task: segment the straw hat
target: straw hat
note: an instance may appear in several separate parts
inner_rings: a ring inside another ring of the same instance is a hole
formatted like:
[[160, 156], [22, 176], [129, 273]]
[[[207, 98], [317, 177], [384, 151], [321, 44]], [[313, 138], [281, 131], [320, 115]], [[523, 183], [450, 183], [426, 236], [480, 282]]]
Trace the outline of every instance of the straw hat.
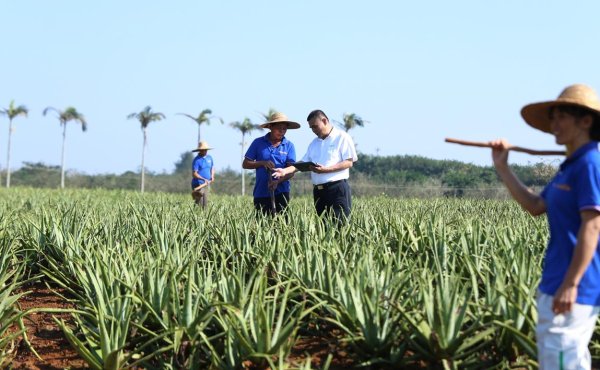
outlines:
[[214, 148], [209, 147], [209, 146], [206, 141], [200, 141], [197, 148], [191, 151], [193, 152], [197, 152], [201, 150], [209, 150]]
[[260, 125], [261, 128], [269, 128], [271, 124], [282, 123], [287, 123], [287, 128], [290, 129], [297, 129], [301, 127], [299, 123], [292, 121], [290, 121], [286, 115], [277, 111], [270, 116], [269, 121]]
[[531, 126], [542, 131], [549, 133], [551, 132], [550, 125], [549, 109], [559, 105], [573, 105], [582, 107], [594, 112], [600, 116], [600, 100], [597, 94], [591, 87], [581, 84], [575, 84], [565, 88], [556, 100], [530, 104], [523, 107], [521, 113], [524, 120]]

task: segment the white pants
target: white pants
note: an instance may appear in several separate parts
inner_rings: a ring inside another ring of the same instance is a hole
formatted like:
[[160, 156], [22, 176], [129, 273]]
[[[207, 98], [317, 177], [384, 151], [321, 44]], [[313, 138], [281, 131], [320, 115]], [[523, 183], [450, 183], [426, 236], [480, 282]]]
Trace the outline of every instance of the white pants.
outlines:
[[589, 352], [588, 345], [594, 330], [600, 307], [588, 305], [574, 304], [570, 313], [555, 315], [552, 311], [552, 305], [553, 297], [538, 291], [537, 303], [538, 317], [536, 332], [539, 365], [542, 370], [567, 370], [591, 369], [591, 356]]

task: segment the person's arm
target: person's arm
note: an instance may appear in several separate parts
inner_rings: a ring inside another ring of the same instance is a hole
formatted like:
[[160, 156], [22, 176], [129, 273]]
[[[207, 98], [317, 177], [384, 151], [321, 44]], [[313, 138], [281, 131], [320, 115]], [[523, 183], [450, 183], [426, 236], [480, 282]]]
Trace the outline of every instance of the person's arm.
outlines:
[[353, 165], [353, 159], [351, 158], [345, 160], [341, 162], [339, 162], [331, 166], [323, 166], [319, 165], [315, 166], [311, 166], [311, 170], [316, 173], [328, 173], [335, 172], [347, 169], [352, 167]]
[[269, 190], [275, 190], [278, 186], [281, 183], [290, 179], [294, 176], [294, 173], [289, 173], [282, 177], [277, 177], [273, 171], [274, 175], [270, 178], [268, 186], [269, 186]]
[[291, 163], [289, 162], [287, 163], [285, 168], [293, 167], [295, 171], [287, 172], [284, 176], [278, 177], [275, 179], [278, 180], [276, 181], [281, 182], [291, 179], [294, 175], [297, 169], [292, 165], [295, 163]]
[[271, 161], [259, 161], [251, 160], [245, 157], [242, 164], [242, 168], [247, 169], [256, 169], [261, 167], [265, 167], [267, 169], [273, 169], [275, 168], [275, 164]]
[[576, 299], [578, 290], [578, 286], [581, 279], [596, 252], [600, 230], [600, 213], [596, 211], [581, 211], [581, 217], [582, 221], [578, 233], [577, 240], [572, 259], [564, 279], [554, 296], [552, 309], [555, 314], [565, 313], [571, 311], [572, 306]]
[[273, 171], [273, 178], [278, 179], [288, 176], [290, 178], [297, 172], [297, 168], [293, 166], [293, 163], [289, 166], [284, 168], [275, 168]]
[[339, 149], [340, 158], [346, 158], [343, 160], [333, 165], [329, 166], [323, 166], [319, 165], [311, 167], [311, 170], [316, 173], [329, 173], [336, 172], [348, 169], [353, 167], [353, 162], [357, 160], [356, 150], [352, 138], [346, 134], [342, 136]]
[[199, 175], [198, 171], [194, 170], [196, 171], [193, 171], [193, 176], [194, 178], [202, 180], [206, 182], [210, 182], [211, 181]]
[[[288, 166], [284, 168], [275, 168], [273, 171], [273, 178], [276, 179], [287, 176], [293, 177], [293, 176], [298, 170], [294, 165], [293, 163], [287, 163]], [[309, 147], [307, 151], [304, 155], [301, 160], [301, 162], [306, 162], [311, 161], [310, 150], [310, 144]], [[295, 159], [295, 149], [294, 152], [294, 158], [292, 159]]]
[[211, 179], [210, 181], [211, 183], [214, 182], [215, 178], [215, 171], [213, 166], [211, 169]]
[[[269, 179], [269, 190], [275, 190], [281, 183], [290, 179], [295, 176], [294, 175], [295, 171], [284, 174], [286, 175], [281, 176], [280, 177], [276, 170], [283, 170], [283, 168], [276, 168], [274, 169], [273, 170], [272, 175]], [[294, 165], [290, 163], [286, 163], [288, 167], [285, 167], [286, 169]]]
[[509, 167], [508, 162], [508, 151], [509, 144], [504, 140], [498, 140], [490, 142], [492, 149], [492, 154], [494, 165], [499, 176], [509, 191], [511, 195], [520, 206], [532, 215], [536, 216], [546, 212], [546, 206], [543, 198], [539, 195], [534, 193], [521, 182]]

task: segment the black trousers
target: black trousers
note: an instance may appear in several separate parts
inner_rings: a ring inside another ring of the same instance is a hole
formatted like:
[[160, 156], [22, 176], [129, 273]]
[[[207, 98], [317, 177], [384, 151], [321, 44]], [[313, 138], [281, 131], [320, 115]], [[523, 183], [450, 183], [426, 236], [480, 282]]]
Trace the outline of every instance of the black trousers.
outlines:
[[[264, 214], [272, 214], [272, 209], [271, 198], [269, 197], [265, 198], [261, 197], [259, 198], [254, 198], [254, 206], [256, 210], [261, 212]], [[282, 212], [287, 206], [289, 202], [290, 196], [288, 191], [284, 193], [275, 194], [275, 199], [276, 213]]]
[[325, 211], [332, 212], [338, 221], [344, 221], [349, 219], [351, 211], [351, 191], [348, 183], [346, 179], [320, 185], [315, 185], [313, 188], [313, 194], [315, 207], [318, 215], [321, 216]]

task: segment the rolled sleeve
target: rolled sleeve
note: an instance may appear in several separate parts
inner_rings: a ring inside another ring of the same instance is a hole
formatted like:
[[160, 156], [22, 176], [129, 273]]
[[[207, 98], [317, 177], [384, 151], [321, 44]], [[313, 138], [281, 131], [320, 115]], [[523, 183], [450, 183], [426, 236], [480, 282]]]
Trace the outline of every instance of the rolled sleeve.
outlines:
[[352, 138], [348, 135], [344, 138], [344, 139], [341, 146], [341, 152], [342, 160], [345, 160], [352, 159], [353, 162], [357, 161], [358, 158]]
[[256, 161], [258, 157], [258, 151], [257, 149], [258, 147], [256, 138], [251, 144], [247, 150], [245, 154], [245, 158], [250, 159], [248, 160]]
[[595, 163], [585, 163], [582, 167], [577, 178], [576, 189], [578, 209], [581, 211], [585, 211], [594, 210], [600, 212], [600, 170]]

